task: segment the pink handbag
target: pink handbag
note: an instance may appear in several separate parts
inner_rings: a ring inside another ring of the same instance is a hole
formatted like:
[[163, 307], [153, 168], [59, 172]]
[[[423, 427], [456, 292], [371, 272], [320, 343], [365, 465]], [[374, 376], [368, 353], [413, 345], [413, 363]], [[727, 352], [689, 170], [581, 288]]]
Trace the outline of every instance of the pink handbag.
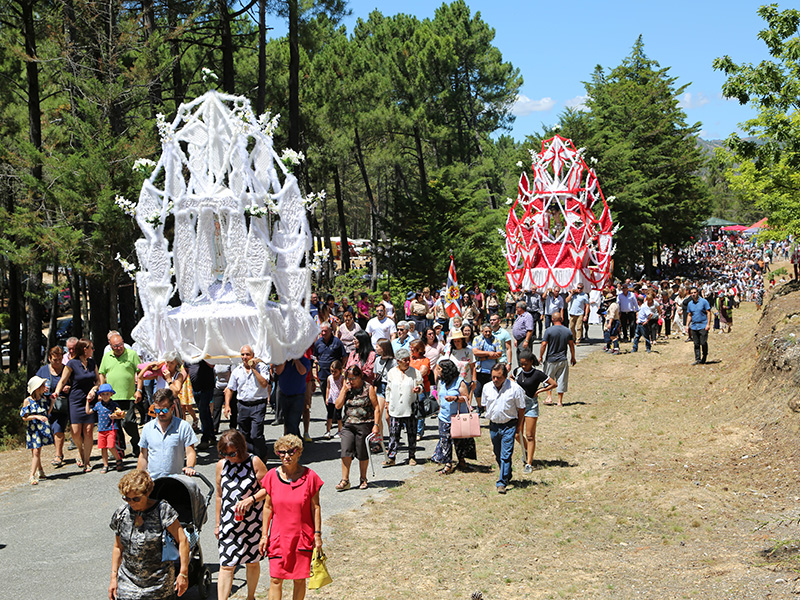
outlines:
[[462, 413], [451, 416], [451, 437], [456, 439], [481, 437], [480, 428], [479, 415], [471, 410], [471, 408], [468, 404], [468, 413]]

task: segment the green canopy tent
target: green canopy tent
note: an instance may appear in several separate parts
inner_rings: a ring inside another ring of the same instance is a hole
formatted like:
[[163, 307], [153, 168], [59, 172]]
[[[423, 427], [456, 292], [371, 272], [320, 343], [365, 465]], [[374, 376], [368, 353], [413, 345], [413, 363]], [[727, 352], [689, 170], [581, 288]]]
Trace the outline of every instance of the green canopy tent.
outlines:
[[734, 222], [719, 218], [715, 217], [711, 217], [701, 224], [704, 227], [719, 227], [735, 225], [739, 225], [739, 223]]

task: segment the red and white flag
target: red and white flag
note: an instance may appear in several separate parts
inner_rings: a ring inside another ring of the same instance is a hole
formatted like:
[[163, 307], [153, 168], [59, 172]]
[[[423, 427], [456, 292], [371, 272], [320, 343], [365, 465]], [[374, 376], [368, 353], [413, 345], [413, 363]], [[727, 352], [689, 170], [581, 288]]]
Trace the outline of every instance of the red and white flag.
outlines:
[[457, 282], [456, 272], [453, 258], [452, 255], [448, 274], [446, 292], [444, 302], [446, 314], [450, 317], [461, 315], [460, 294]]

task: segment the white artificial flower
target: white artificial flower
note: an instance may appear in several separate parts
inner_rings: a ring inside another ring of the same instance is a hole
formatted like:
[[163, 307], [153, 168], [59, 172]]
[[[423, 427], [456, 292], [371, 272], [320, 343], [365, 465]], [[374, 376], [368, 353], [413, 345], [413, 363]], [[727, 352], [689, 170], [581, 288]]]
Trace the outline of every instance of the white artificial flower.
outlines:
[[551, 131], [559, 131], [561, 128], [560, 124], [556, 124], [551, 127]]
[[524, 165], [522, 161], [517, 161], [516, 164], [517, 167], [520, 168], [524, 168]]
[[132, 170], [140, 172], [144, 174], [148, 174], [156, 165], [155, 161], [145, 158], [139, 158], [133, 163]]
[[594, 157], [592, 156], [593, 157], [589, 157], [589, 161], [594, 165], [598, 164], [598, 160]]
[[280, 157], [281, 161], [288, 167], [298, 165], [305, 160], [305, 156], [302, 152], [298, 152], [292, 149], [288, 148], [283, 151]]
[[115, 198], [115, 203], [127, 216], [135, 217], [136, 213], [136, 204], [133, 202], [118, 194]]
[[201, 70], [202, 74], [202, 79], [205, 83], [209, 79], [216, 81], [218, 80], [218, 76], [214, 72], [204, 66]]
[[510, 205], [513, 204], [514, 200], [512, 198], [508, 197], [507, 197], [506, 201], [506, 205]]
[[613, 203], [616, 199], [616, 196], [613, 196], [613, 195], [606, 198], [606, 202], [609, 204]]

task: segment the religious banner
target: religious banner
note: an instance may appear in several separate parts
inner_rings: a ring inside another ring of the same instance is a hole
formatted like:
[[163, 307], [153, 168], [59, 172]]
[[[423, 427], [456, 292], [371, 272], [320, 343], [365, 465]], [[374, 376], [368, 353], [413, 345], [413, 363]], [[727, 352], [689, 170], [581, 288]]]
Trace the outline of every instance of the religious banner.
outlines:
[[457, 280], [456, 272], [453, 257], [451, 256], [450, 266], [448, 272], [447, 285], [444, 303], [445, 301], [445, 310], [447, 314], [451, 318], [458, 315], [461, 315], [460, 296]]

